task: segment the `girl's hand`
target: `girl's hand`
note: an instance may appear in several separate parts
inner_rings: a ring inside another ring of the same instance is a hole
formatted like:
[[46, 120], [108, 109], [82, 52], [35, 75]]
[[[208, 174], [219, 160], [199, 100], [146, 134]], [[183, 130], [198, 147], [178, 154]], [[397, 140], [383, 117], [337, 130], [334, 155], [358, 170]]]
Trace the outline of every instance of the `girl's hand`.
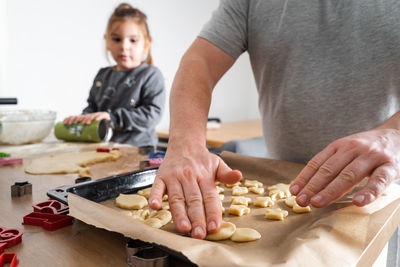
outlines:
[[110, 120], [110, 114], [107, 112], [95, 112], [97, 113], [84, 114], [86, 115], [70, 116], [63, 120], [64, 124], [69, 125], [75, 122], [80, 122], [83, 124], [89, 124], [93, 121], [95, 120], [99, 121], [104, 119], [106, 120]]
[[78, 122], [82, 121], [82, 120], [85, 115], [78, 115], [74, 116], [70, 116], [64, 119], [63, 123], [66, 125], [70, 125], [74, 123], [74, 122]]
[[336, 140], [315, 156], [310, 161], [291, 184], [290, 190], [292, 194], [297, 195], [297, 203], [302, 206], [311, 204], [316, 207], [324, 207], [337, 200], [365, 178], [369, 176], [367, 184], [356, 193], [353, 198], [353, 203], [358, 206], [363, 206], [372, 202], [383, 193], [388, 186], [396, 179], [400, 177], [400, 131], [391, 129], [377, 129], [359, 133]]
[[157, 209], [161, 208], [162, 196], [167, 193], [174, 222], [178, 230], [183, 233], [191, 232], [191, 237], [203, 239], [208, 232], [216, 232], [220, 227], [222, 219], [221, 204], [215, 184], [215, 180], [219, 180], [223, 183], [235, 183], [243, 177], [240, 171], [230, 169], [223, 161], [220, 157], [209, 152], [206, 147], [184, 146], [177, 148], [172, 145], [168, 147], [166, 156], [158, 171], [151, 193], [149, 200], [149, 204], [152, 209]]
[[93, 121], [95, 120], [98, 121], [105, 119], [106, 120], [110, 120], [110, 114], [107, 112], [95, 112], [97, 113], [92, 113], [84, 115], [84, 116], [81, 122], [83, 124], [89, 124]]

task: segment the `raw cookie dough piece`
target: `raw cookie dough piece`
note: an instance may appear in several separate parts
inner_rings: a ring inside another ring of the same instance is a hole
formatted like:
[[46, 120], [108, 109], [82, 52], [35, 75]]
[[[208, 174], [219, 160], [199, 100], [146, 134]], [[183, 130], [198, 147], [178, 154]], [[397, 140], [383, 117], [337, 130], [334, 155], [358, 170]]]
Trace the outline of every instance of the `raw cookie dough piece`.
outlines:
[[289, 190], [289, 184], [278, 183], [278, 184], [268, 187], [269, 192], [269, 196], [274, 199], [280, 199], [292, 196]]
[[219, 181], [215, 181], [215, 185], [218, 186], [221, 184]]
[[310, 206], [302, 207], [296, 203], [294, 203], [293, 207], [292, 211], [293, 209], [293, 212], [298, 213], [307, 213], [311, 212], [311, 208]]
[[280, 209], [281, 208], [272, 209], [274, 208], [268, 208], [266, 209], [265, 218], [269, 219], [278, 220], [284, 220], [285, 216], [286, 218], [288, 214], [288, 211]]
[[235, 196], [239, 196], [244, 195], [248, 193], [248, 188], [246, 187], [234, 186], [236, 187], [233, 187], [232, 191], [232, 195]]
[[224, 188], [220, 187], [221, 186], [216, 186], [218, 194], [220, 194], [224, 193]]
[[171, 212], [167, 210], [160, 210], [155, 212], [151, 214], [150, 214], [149, 218], [156, 218], [160, 220], [162, 224], [163, 225], [167, 224], [172, 218]]
[[[151, 193], [151, 191], [152, 187], [148, 187], [150, 188], [146, 188], [138, 191], [137, 194], [143, 196], [147, 199], [148, 199]], [[168, 199], [168, 195], [164, 195], [162, 200], [165, 201], [169, 200]]]
[[162, 202], [162, 206], [161, 209], [165, 210], [169, 210], [170, 208], [169, 203], [167, 202]]
[[150, 187], [148, 188], [146, 188], [138, 191], [137, 194], [143, 196], [148, 199], [150, 195], [151, 191], [152, 188]]
[[242, 205], [247, 206], [252, 203], [252, 202], [251, 198], [246, 197], [242, 196], [233, 196], [232, 199], [232, 203], [230, 204], [237, 205]]
[[250, 208], [247, 207], [242, 205], [231, 205], [228, 211], [229, 213], [235, 215], [240, 216], [248, 214], [250, 212]]
[[144, 221], [145, 224], [150, 226], [154, 228], [161, 228], [163, 225], [161, 221], [157, 218], [149, 218]]
[[249, 191], [256, 194], [261, 195], [264, 193], [264, 188], [262, 187], [249, 187]]
[[148, 210], [138, 209], [140, 210], [135, 210], [131, 211], [127, 210], [121, 211], [122, 214], [129, 216], [133, 218], [142, 222], [146, 219], [147, 219], [150, 213], [149, 210]]
[[293, 207], [296, 202], [296, 196], [292, 196], [285, 199], [285, 204], [289, 207], [293, 208]]
[[221, 203], [221, 209], [223, 215], [225, 213], [225, 209], [222, 202]]
[[274, 205], [274, 201], [270, 198], [272, 197], [256, 197], [256, 199], [254, 203], [254, 206], [266, 208], [264, 207], [270, 207]]
[[225, 199], [224, 198], [225, 196], [223, 194], [219, 194], [219, 197], [221, 201]]
[[261, 238], [261, 234], [257, 231], [255, 229], [247, 228], [236, 228], [236, 230], [230, 239], [235, 242], [247, 242], [257, 240]]
[[108, 153], [92, 151], [80, 152], [73, 152], [65, 153], [43, 157], [37, 158], [32, 160], [25, 168], [25, 172], [32, 174], [57, 174], [74, 173], [78, 173], [82, 177], [90, 174], [90, 169], [85, 166], [96, 163], [113, 160], [117, 160], [121, 154], [119, 150], [113, 150]]
[[236, 186], [241, 186], [241, 182], [239, 180], [239, 182], [232, 184], [225, 184], [226, 187], [231, 188], [235, 187]]
[[131, 211], [132, 215], [131, 215], [133, 218], [143, 222], [145, 220], [148, 218], [150, 213], [149, 210], [146, 210], [141, 209], [137, 210]]
[[269, 196], [270, 196], [272, 200], [284, 199], [285, 197], [285, 196], [284, 192], [280, 191], [281, 192], [271, 193], [270, 191]]
[[160, 228], [166, 224], [171, 221], [172, 217], [171, 213], [167, 210], [160, 210], [158, 211], [152, 211], [149, 216], [149, 218], [144, 221], [144, 223], [154, 228]]
[[148, 203], [146, 198], [142, 196], [140, 196], [136, 194], [124, 195], [126, 194], [120, 194], [116, 199], [116, 206], [126, 209], [141, 209], [146, 206], [147, 206]]
[[256, 180], [250, 180], [246, 179], [244, 185], [249, 188], [252, 187], [262, 188], [263, 187], [263, 183], [260, 182]]
[[223, 221], [221, 224], [220, 229], [217, 233], [209, 234], [207, 234], [205, 238], [206, 240], [215, 241], [223, 240], [228, 239], [232, 236], [236, 229], [236, 226], [232, 223]]
[[91, 171], [89, 167], [84, 167], [80, 169], [79, 168], [78, 175], [80, 177], [91, 177]]

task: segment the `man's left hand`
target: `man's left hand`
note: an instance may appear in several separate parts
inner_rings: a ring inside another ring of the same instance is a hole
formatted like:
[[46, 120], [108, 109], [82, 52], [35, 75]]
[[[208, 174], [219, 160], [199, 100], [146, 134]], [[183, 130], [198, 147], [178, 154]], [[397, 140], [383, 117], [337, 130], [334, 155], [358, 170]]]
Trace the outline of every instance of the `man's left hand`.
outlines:
[[359, 133], [336, 140], [312, 158], [291, 184], [290, 189], [291, 193], [297, 196], [297, 203], [302, 206], [306, 206], [310, 204], [317, 208], [324, 207], [339, 199], [361, 181], [368, 176], [368, 182], [353, 197], [353, 203], [358, 206], [363, 206], [372, 202], [381, 195], [390, 184], [395, 180], [399, 178], [400, 172], [400, 131], [392, 129], [377, 129]]

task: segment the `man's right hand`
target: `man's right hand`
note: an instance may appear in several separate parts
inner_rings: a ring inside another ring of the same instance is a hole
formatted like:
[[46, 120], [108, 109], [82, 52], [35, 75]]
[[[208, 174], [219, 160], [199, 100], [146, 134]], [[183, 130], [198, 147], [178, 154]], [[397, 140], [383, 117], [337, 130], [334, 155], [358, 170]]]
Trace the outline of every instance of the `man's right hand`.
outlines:
[[182, 146], [182, 148], [174, 149], [173, 147], [169, 147], [165, 158], [158, 171], [151, 193], [149, 200], [149, 204], [152, 209], [160, 209], [163, 195], [167, 193], [174, 223], [179, 231], [183, 233], [191, 232], [191, 237], [202, 239], [206, 236], [207, 232], [213, 233], [219, 230], [222, 219], [221, 205], [215, 185], [215, 181], [231, 184], [240, 180], [242, 176], [240, 171], [229, 168], [223, 160], [216, 155], [209, 152], [206, 147], [194, 147]]
[[207, 233], [214, 233], [219, 230], [222, 219], [221, 205], [215, 185], [215, 180], [225, 183], [235, 183], [242, 178], [241, 171], [233, 171], [216, 155], [209, 152], [206, 147], [206, 126], [209, 107], [214, 86], [222, 76], [235, 62], [234, 58], [205, 39], [197, 38], [183, 57], [173, 83], [170, 98], [170, 127], [168, 147], [166, 156], [158, 171], [149, 200], [150, 207], [154, 209], [160, 209], [163, 194], [167, 193], [174, 222], [178, 230], [183, 233], [191, 232], [191, 237], [203, 239]]

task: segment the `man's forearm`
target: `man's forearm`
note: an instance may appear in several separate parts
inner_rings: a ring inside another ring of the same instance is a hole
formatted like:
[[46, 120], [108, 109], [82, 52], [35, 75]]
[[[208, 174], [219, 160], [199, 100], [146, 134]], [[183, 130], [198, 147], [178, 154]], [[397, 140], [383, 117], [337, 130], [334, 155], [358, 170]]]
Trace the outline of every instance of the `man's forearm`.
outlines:
[[214, 87], [223, 74], [231, 67], [235, 60], [220, 49], [204, 39], [198, 37], [183, 57], [173, 83], [170, 99], [170, 144], [173, 148], [175, 144], [188, 144], [205, 146], [206, 142], [206, 131], [207, 119], [212, 95], [212, 91]]
[[203, 60], [198, 58], [189, 57], [183, 59], [180, 66], [173, 83], [170, 99], [170, 113], [171, 117], [170, 128], [170, 141], [178, 140], [180, 142], [189, 142], [200, 145], [205, 145], [207, 117], [211, 101], [212, 88], [213, 86], [207, 73], [207, 67]]

